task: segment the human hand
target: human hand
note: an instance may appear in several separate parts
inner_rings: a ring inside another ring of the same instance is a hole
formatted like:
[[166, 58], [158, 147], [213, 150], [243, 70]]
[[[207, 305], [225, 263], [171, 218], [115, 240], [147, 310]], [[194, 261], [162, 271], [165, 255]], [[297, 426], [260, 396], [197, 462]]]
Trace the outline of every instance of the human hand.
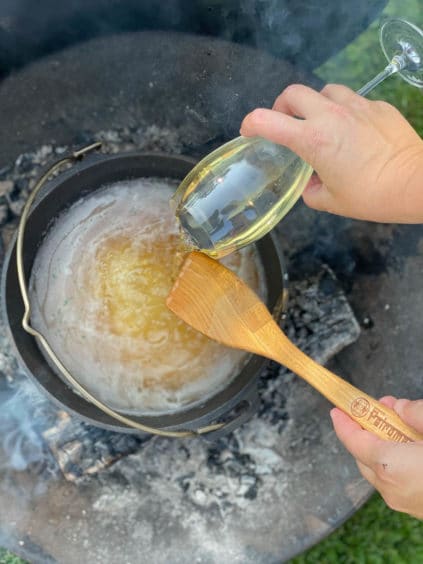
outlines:
[[[354, 218], [385, 222], [420, 223], [423, 218], [423, 142], [400, 112], [386, 102], [366, 100], [345, 86], [337, 85], [326, 85], [320, 93], [304, 85], [291, 85], [277, 98], [272, 109], [256, 109], [245, 117], [241, 127], [241, 134], [245, 136], [260, 136], [288, 147], [311, 165], [316, 172], [303, 194], [304, 202], [312, 208]], [[304, 118], [300, 120], [292, 116]]]
[[[379, 492], [389, 507], [395, 510], [407, 513], [423, 520], [423, 441], [411, 443], [399, 443], [382, 440], [371, 433], [363, 429], [347, 415], [335, 407], [331, 412], [331, 416], [337, 436], [347, 449], [355, 458], [359, 469], [364, 478], [370, 482]], [[423, 433], [423, 400], [412, 401], [404, 399], [396, 399], [390, 395], [379, 400], [384, 404], [394, 409], [403, 420], [418, 431]]]

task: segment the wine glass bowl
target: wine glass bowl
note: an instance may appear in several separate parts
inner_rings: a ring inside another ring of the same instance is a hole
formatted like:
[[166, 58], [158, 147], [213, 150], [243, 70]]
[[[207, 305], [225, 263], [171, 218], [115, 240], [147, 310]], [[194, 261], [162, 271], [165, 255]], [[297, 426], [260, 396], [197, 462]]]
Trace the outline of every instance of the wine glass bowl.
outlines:
[[312, 173], [312, 168], [294, 153], [286, 147], [275, 144], [258, 137], [252, 138], [238, 137], [216, 149], [197, 164], [180, 185], [172, 200], [172, 204], [182, 229], [185, 233], [188, 244], [216, 258], [222, 257], [260, 238], [270, 231], [293, 206], [301, 195]]

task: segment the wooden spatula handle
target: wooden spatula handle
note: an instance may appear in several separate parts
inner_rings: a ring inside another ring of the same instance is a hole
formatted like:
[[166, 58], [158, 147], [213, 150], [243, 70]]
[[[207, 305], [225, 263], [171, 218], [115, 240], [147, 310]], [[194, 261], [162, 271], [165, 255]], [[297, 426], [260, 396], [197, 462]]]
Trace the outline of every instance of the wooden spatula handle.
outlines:
[[296, 347], [286, 336], [277, 325], [266, 307], [249, 287], [221, 264], [198, 252], [192, 252], [186, 260], [167, 300], [168, 307], [188, 323], [209, 337], [228, 346], [241, 349], [273, 359], [290, 369], [304, 379], [330, 401], [349, 415], [363, 427], [384, 439], [399, 442], [423, 441], [423, 436], [403, 422], [396, 413], [315, 362]]
[[[393, 409], [389, 408], [344, 380], [331, 373], [323, 375], [325, 369], [319, 366], [320, 370], [315, 372], [320, 375], [321, 384], [325, 389], [322, 393], [335, 405], [341, 409], [357, 422], [363, 428], [373, 433], [383, 439], [398, 442], [409, 442], [423, 440], [423, 436], [404, 422]], [[334, 385], [334, 379], [337, 379], [338, 383], [336, 388], [328, 389], [329, 385]]]
[[305, 380], [336, 406], [345, 412], [363, 428], [386, 440], [401, 442], [423, 441], [423, 435], [419, 433], [402, 421], [395, 411], [385, 406], [375, 399], [360, 390], [317, 363], [301, 351], [283, 334], [283, 338], [281, 343], [283, 351], [278, 361], [286, 366]]

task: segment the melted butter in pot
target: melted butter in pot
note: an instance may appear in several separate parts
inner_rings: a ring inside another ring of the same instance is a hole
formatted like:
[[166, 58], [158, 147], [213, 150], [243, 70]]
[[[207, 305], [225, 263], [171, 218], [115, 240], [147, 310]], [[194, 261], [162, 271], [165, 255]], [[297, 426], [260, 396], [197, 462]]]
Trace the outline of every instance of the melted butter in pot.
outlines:
[[[30, 286], [33, 325], [46, 337], [53, 349], [71, 373], [95, 395], [115, 409], [130, 413], [156, 413], [174, 411], [211, 396], [230, 382], [247, 358], [244, 352], [223, 347], [193, 330], [166, 308], [165, 301], [184, 258], [176, 223], [167, 203], [174, 190], [173, 181], [141, 179], [107, 186], [75, 204], [58, 218], [44, 240], [36, 256]], [[236, 252], [222, 261], [264, 297], [263, 278], [258, 258], [253, 247]]]

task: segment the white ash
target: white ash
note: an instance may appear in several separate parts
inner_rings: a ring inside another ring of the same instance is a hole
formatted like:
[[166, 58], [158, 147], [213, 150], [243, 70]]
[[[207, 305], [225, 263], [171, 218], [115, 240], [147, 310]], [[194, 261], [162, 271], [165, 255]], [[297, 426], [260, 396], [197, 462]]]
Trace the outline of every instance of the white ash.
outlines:
[[[254, 501], [259, 494], [260, 503], [270, 502], [275, 497], [281, 499], [291, 470], [289, 462], [278, 453], [273, 440], [272, 447], [263, 447], [259, 439], [261, 422], [254, 420], [242, 430], [238, 430], [228, 439], [223, 440], [220, 446], [219, 455], [215, 454], [217, 449], [204, 443], [200, 438], [182, 442], [155, 438], [148, 442], [141, 451], [127, 457], [99, 476], [105, 491], [95, 502], [94, 509], [109, 514], [111, 522], [125, 513], [140, 513], [140, 505], [161, 504], [167, 503], [171, 518], [187, 528], [193, 524], [206, 526], [210, 519], [221, 520], [240, 509], [243, 513], [243, 524], [248, 527], [256, 517]], [[142, 496], [128, 496], [119, 483], [113, 480], [113, 475], [118, 475], [129, 483], [132, 491], [142, 491]], [[258, 432], [250, 432], [256, 424]]]
[[[54, 146], [46, 144], [34, 151], [20, 154], [12, 165], [0, 168], [0, 227], [8, 221], [11, 221], [19, 216], [30, 191], [34, 185], [44, 167], [63, 157], [72, 148], [65, 146]], [[161, 128], [153, 125], [145, 128], [131, 128], [125, 127], [118, 130], [101, 131], [96, 133], [86, 132], [81, 133], [78, 141], [81, 145], [87, 145], [95, 141], [102, 141], [103, 145], [101, 149], [102, 153], [108, 154], [133, 151], [150, 151], [167, 152], [175, 154], [182, 154], [184, 146], [175, 129]]]

